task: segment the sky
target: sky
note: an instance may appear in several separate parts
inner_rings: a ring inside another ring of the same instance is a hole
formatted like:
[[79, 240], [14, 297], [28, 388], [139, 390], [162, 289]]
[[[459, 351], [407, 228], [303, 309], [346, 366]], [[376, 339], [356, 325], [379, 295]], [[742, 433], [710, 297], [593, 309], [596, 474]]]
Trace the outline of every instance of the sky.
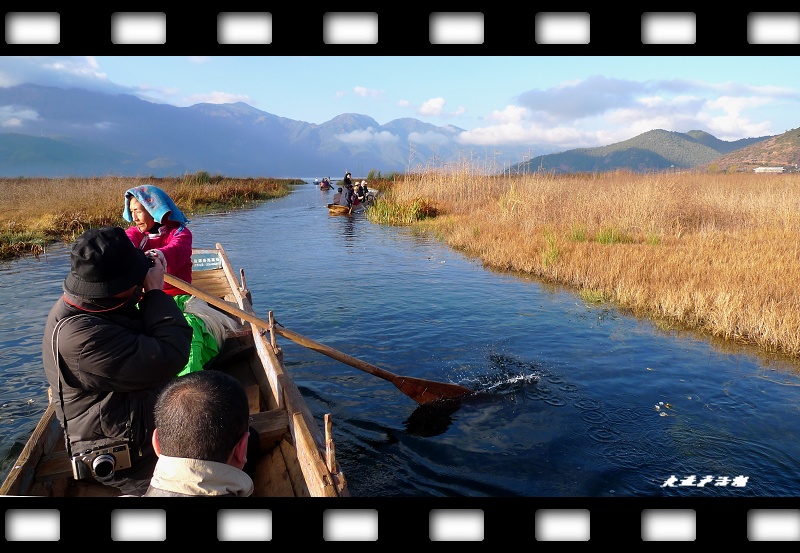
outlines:
[[[0, 57], [0, 88], [26, 83], [131, 94], [144, 100], [182, 107], [204, 102], [215, 103], [243, 102], [270, 114], [320, 125], [345, 112], [368, 115], [381, 125], [400, 118], [413, 118], [438, 126], [450, 125], [463, 129], [456, 137], [463, 145], [502, 148], [504, 144], [530, 147], [532, 155], [613, 144], [654, 129], [682, 132], [701, 130], [725, 141], [779, 134], [800, 126], [800, 56], [281, 56], [91, 56], [13, 57]], [[0, 132], [25, 132], [19, 106], [0, 106]]]

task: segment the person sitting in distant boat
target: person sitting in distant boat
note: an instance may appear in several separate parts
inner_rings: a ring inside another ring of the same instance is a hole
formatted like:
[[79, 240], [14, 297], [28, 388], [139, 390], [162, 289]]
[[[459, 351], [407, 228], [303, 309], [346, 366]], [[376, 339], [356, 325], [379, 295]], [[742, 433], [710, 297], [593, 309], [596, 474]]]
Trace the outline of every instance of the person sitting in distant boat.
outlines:
[[349, 208], [353, 205], [353, 200], [354, 196], [351, 184], [349, 187], [345, 185], [343, 192], [340, 199], [339, 204], [345, 206]]
[[319, 185], [319, 179], [317, 178], [314, 179], [314, 184], [317, 185]]
[[[192, 233], [186, 226], [189, 221], [166, 192], [156, 186], [147, 184], [134, 187], [125, 192], [123, 217], [134, 224], [126, 229], [126, 233], [131, 242], [150, 257], [158, 257], [168, 273], [191, 284], [192, 276]], [[172, 297], [194, 330], [190, 356], [184, 369], [178, 376], [200, 370], [220, 353], [226, 330], [232, 330], [236, 328], [233, 319], [209, 306], [203, 301], [170, 284], [164, 283], [164, 291]]]
[[333, 199], [333, 203], [335, 204], [339, 204], [342, 196], [342, 191], [343, 191], [342, 187], [339, 187], [336, 193], [334, 194]]
[[355, 189], [355, 193], [359, 203], [365, 202], [366, 198], [366, 187], [363, 186], [361, 182], [357, 182]]
[[214, 370], [195, 373], [170, 381], [159, 394], [154, 410], [155, 426], [152, 436], [152, 445], [158, 459], [145, 497], [225, 496], [244, 497], [252, 495], [254, 488], [253, 480], [244, 469], [249, 457], [256, 457], [258, 440], [249, 427], [249, 404], [246, 392], [241, 383], [229, 374]]

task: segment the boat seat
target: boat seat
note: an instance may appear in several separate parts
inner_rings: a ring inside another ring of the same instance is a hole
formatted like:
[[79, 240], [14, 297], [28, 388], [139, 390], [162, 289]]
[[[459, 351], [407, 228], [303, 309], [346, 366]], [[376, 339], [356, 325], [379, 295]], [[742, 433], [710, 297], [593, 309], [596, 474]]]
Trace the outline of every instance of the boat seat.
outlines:
[[193, 272], [191, 285], [209, 294], [224, 298], [225, 294], [231, 292], [224, 269], [213, 269]]
[[288, 418], [288, 413], [284, 410], [275, 409], [261, 412], [251, 415], [250, 426], [258, 433], [261, 452], [270, 450], [281, 441], [281, 439], [289, 435], [290, 432]]
[[288, 420], [288, 413], [284, 410], [261, 410], [262, 403], [259, 385], [255, 384], [246, 388], [250, 410], [250, 426], [258, 433], [261, 451], [267, 451], [276, 445], [285, 436], [290, 432]]

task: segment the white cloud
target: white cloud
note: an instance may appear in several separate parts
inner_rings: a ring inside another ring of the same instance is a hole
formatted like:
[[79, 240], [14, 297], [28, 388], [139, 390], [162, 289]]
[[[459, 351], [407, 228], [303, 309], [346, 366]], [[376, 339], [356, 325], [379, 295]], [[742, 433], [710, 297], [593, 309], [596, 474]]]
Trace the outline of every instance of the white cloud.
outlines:
[[417, 113], [422, 116], [438, 116], [442, 113], [445, 103], [444, 98], [439, 97], [435, 98], [432, 98], [426, 101], [418, 108]]
[[408, 138], [410, 142], [426, 145], [444, 145], [450, 142], [450, 137], [440, 133], [428, 131], [423, 133], [415, 132], [409, 133]]
[[747, 108], [759, 107], [770, 103], [770, 99], [762, 97], [742, 97], [722, 96], [718, 98], [707, 102], [708, 109], [719, 109], [727, 113], [734, 114], [738, 114]]
[[496, 121], [500, 123], [521, 123], [528, 113], [527, 108], [512, 105], [508, 105], [503, 111], [494, 111], [487, 116], [486, 119], [492, 121]]
[[34, 110], [20, 106], [10, 105], [0, 106], [0, 126], [18, 128], [24, 126], [26, 122], [35, 121], [39, 119], [38, 113]]
[[378, 90], [374, 89], [369, 89], [365, 87], [357, 86], [353, 90], [356, 96], [363, 97], [380, 97], [382, 93]]
[[540, 153], [549, 153], [583, 147], [593, 147], [604, 144], [598, 143], [601, 137], [600, 133], [593, 131], [585, 131], [569, 126], [549, 127], [527, 123], [513, 122], [509, 122], [465, 131], [459, 134], [457, 141], [465, 145], [501, 147], [505, 145], [523, 146], [530, 145], [548, 145], [550, 151]]
[[370, 142], [387, 143], [396, 142], [399, 140], [397, 136], [387, 131], [376, 132], [376, 130], [371, 127], [370, 128], [335, 135], [335, 138], [347, 144], [365, 144]]
[[246, 95], [233, 94], [219, 91], [214, 91], [209, 93], [192, 95], [184, 98], [186, 105], [191, 105], [200, 103], [223, 104], [241, 102], [248, 103], [249, 105], [253, 105], [252, 99]]
[[466, 107], [460, 106], [451, 112], [446, 112], [444, 108], [446, 104], [446, 100], [441, 97], [437, 97], [426, 100], [423, 104], [418, 107], [408, 100], [402, 99], [396, 102], [398, 107], [414, 109], [417, 116], [424, 117], [435, 117], [442, 118], [457, 117], [466, 113]]
[[7, 87], [27, 83], [39, 84], [44, 86], [79, 87], [113, 93], [118, 93], [126, 89], [110, 82], [106, 74], [100, 71], [96, 58], [89, 56], [6, 56], [0, 58], [0, 86]]
[[623, 141], [653, 129], [663, 129], [678, 132], [702, 130], [724, 140], [731, 141], [743, 138], [773, 134], [770, 121], [755, 115], [758, 109], [773, 105], [777, 102], [800, 98], [798, 91], [781, 87], [758, 87], [733, 83], [712, 84], [686, 80], [652, 81], [635, 81], [594, 76], [586, 79], [566, 81], [547, 89], [532, 89], [519, 95], [516, 103], [491, 112], [482, 119], [488, 124], [462, 133], [458, 140], [466, 144], [490, 146], [533, 143], [548, 144], [557, 151], [582, 147], [596, 147]]

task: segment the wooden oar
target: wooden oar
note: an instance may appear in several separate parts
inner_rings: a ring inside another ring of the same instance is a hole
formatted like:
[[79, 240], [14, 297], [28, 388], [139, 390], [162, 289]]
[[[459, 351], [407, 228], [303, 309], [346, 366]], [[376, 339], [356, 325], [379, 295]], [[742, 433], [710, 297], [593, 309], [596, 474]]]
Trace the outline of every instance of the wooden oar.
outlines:
[[398, 389], [421, 405], [429, 404], [437, 401], [460, 398], [473, 394], [472, 390], [456, 384], [444, 383], [424, 379], [404, 376], [400, 376], [308, 338], [288, 329], [270, 325], [268, 321], [259, 318], [216, 296], [203, 291], [182, 280], [170, 274], [164, 274], [164, 281], [177, 287], [231, 314], [282, 336], [303, 346], [323, 354], [358, 369], [382, 378], [394, 384]]

